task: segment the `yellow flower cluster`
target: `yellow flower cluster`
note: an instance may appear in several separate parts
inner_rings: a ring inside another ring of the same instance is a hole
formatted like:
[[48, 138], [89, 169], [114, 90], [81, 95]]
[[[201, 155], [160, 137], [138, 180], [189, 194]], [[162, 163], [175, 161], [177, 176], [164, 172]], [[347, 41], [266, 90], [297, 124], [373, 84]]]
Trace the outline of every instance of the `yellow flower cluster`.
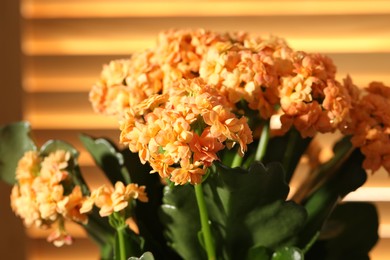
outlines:
[[89, 197], [84, 201], [80, 210], [81, 213], [87, 213], [91, 211], [94, 205], [101, 209], [99, 212], [100, 216], [105, 217], [110, 215], [114, 212], [118, 212], [126, 208], [130, 204], [133, 199], [137, 199], [143, 202], [148, 202], [148, 198], [145, 192], [145, 186], [140, 186], [140, 187], [136, 184], [131, 183], [126, 186], [121, 182], [117, 182], [113, 190], [104, 185], [93, 191]]
[[[363, 165], [368, 169], [377, 169], [379, 165], [388, 164], [388, 136], [387, 123], [379, 114], [383, 102], [387, 102], [389, 96], [381, 95], [386, 101], [378, 101], [379, 97], [371, 98], [374, 94], [372, 85], [368, 89], [369, 95], [362, 98], [361, 90], [354, 86], [349, 76], [342, 82], [335, 80], [336, 68], [329, 57], [318, 54], [308, 53], [291, 49], [284, 40], [276, 37], [263, 38], [253, 36], [247, 33], [218, 33], [199, 29], [197, 30], [171, 30], [160, 33], [155, 47], [135, 54], [130, 59], [113, 61], [104, 67], [100, 81], [94, 86], [90, 93], [90, 99], [95, 110], [105, 114], [116, 115], [123, 121], [121, 141], [129, 146], [131, 151], [139, 153], [142, 162], [149, 161], [154, 170], [164, 177], [168, 177], [178, 184], [190, 183], [198, 183], [205, 170], [214, 160], [218, 160], [217, 152], [236, 143], [241, 145], [240, 153], [245, 150], [245, 145], [253, 141], [245, 119], [234, 115], [247, 116], [245, 107], [257, 112], [257, 118], [250, 118], [256, 120], [271, 120], [271, 128], [273, 135], [284, 134], [293, 127], [299, 131], [302, 137], [311, 137], [318, 133], [332, 132], [339, 130], [343, 133], [354, 135], [353, 144], [361, 148], [367, 159]], [[197, 84], [202, 91], [188, 90], [188, 86]], [[372, 111], [357, 115], [363, 108]], [[369, 117], [371, 121], [365, 123], [363, 117]], [[215, 96], [205, 98], [204, 95]], [[379, 146], [381, 151], [378, 156]], [[376, 123], [370, 123], [373, 119]]]
[[13, 187], [11, 195], [11, 206], [14, 212], [23, 219], [25, 225], [30, 226], [34, 225], [41, 228], [48, 228], [57, 223], [57, 229], [49, 236], [48, 240], [53, 242], [56, 246], [60, 246], [71, 243], [71, 238], [67, 233], [64, 227], [64, 220], [70, 220], [85, 224], [88, 220], [86, 215], [79, 212], [83, 200], [84, 200], [79, 186], [75, 186], [70, 193], [65, 195], [64, 183], [70, 178], [67, 169], [70, 158], [70, 153], [62, 150], [58, 150], [42, 158], [37, 151], [27, 151], [19, 161], [16, 171], [16, 176], [17, 184]]

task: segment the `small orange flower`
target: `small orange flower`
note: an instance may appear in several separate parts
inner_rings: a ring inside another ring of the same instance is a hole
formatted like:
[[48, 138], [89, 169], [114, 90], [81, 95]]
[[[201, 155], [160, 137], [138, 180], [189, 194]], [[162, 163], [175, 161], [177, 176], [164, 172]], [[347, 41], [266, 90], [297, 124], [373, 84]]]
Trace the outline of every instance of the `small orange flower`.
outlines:
[[113, 190], [104, 185], [93, 191], [90, 196], [84, 201], [80, 209], [80, 213], [84, 214], [92, 210], [94, 204], [100, 209], [99, 214], [103, 217], [109, 216], [114, 212], [118, 212], [126, 208], [133, 199], [137, 199], [142, 202], [147, 202], [148, 200], [147, 196], [145, 192], [145, 186], [139, 186], [136, 184], [131, 183], [126, 186], [121, 182], [117, 182]]
[[189, 144], [191, 149], [194, 154], [193, 156], [193, 160], [203, 162], [205, 166], [209, 167], [214, 160], [219, 160], [217, 153], [225, 147], [225, 146], [214, 137], [210, 133], [210, 126], [203, 131], [200, 137], [195, 133], [193, 138]]

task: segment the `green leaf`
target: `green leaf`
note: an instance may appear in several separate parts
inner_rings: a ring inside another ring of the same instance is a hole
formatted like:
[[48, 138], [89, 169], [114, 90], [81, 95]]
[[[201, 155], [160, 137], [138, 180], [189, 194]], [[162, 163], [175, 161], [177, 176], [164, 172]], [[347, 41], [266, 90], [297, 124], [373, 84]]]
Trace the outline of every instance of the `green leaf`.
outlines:
[[304, 258], [304, 256], [302, 252], [299, 248], [293, 247], [284, 247], [280, 249], [273, 253], [272, 260], [303, 260]]
[[129, 260], [153, 260], [155, 259], [152, 253], [150, 252], [145, 252], [140, 258], [134, 257], [130, 257]]
[[373, 204], [364, 202], [346, 202], [337, 206], [322, 230], [321, 235], [318, 241], [306, 255], [306, 259], [325, 260], [338, 260], [349, 259], [364, 260], [369, 259], [369, 253], [378, 240], [378, 229], [379, 223], [377, 210]]
[[79, 152], [70, 144], [66, 142], [59, 140], [49, 140], [41, 146], [40, 150], [40, 154], [43, 156], [48, 156], [49, 154], [58, 150], [62, 150], [70, 152], [72, 158], [72, 162], [75, 164], [78, 164], [77, 160], [79, 155]]
[[[285, 182], [284, 172], [280, 164], [276, 163], [268, 164], [266, 168], [262, 163], [254, 162], [247, 172], [238, 168], [232, 169], [225, 167], [219, 167], [219, 176], [214, 175], [215, 184], [210, 184], [210, 190], [213, 186], [217, 186], [217, 193], [222, 203], [223, 211], [218, 214], [212, 214], [218, 216], [223, 216], [221, 221], [221, 217], [211, 221], [218, 223], [222, 230], [223, 243], [219, 243], [222, 252], [226, 252], [230, 259], [238, 259], [247, 254], [250, 248], [261, 246], [274, 250], [283, 245], [287, 245], [291, 243], [295, 240], [295, 236], [305, 223], [306, 217], [306, 212], [304, 208], [290, 201], [286, 201], [289, 190], [288, 186]], [[221, 209], [215, 200], [208, 204], [211, 213]]]
[[12, 185], [16, 183], [15, 177], [15, 173], [18, 162], [23, 156], [25, 152], [32, 150], [38, 150], [35, 144], [32, 140], [30, 134], [31, 129], [29, 123], [25, 122], [19, 122], [0, 127], [0, 178], [7, 183]]
[[105, 138], [93, 138], [83, 134], [80, 135], [80, 139], [83, 144], [93, 158], [96, 164], [102, 169], [109, 180], [114, 184], [118, 181], [122, 182], [127, 184], [130, 183], [130, 177], [128, 172], [124, 166], [124, 159], [122, 153], [116, 148], [117, 147]]

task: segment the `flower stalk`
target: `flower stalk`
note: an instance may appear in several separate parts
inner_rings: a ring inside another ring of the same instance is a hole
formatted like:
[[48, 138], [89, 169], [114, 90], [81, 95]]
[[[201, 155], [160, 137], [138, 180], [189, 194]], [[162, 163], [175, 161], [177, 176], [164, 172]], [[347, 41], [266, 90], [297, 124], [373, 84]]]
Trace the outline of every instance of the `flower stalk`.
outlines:
[[289, 134], [289, 137], [285, 153], [283, 159], [282, 163], [286, 172], [286, 182], [289, 183], [292, 178], [293, 173], [293, 169], [289, 169], [291, 168], [292, 158], [294, 154], [296, 146], [300, 137], [300, 136], [299, 132], [292, 128]]
[[233, 158], [231, 165], [231, 168], [233, 168], [241, 166], [243, 159], [242, 155], [241, 157], [237, 152]]
[[263, 126], [262, 132], [261, 135], [257, 149], [255, 156], [255, 161], [262, 161], [265, 155], [267, 146], [268, 144], [270, 131], [269, 133], [269, 122], [266, 122]]
[[213, 238], [211, 232], [209, 221], [208, 211], [206, 205], [203, 192], [202, 184], [196, 184], [195, 186], [194, 184], [197, 202], [199, 210], [201, 225], [201, 231], [203, 239], [204, 244], [207, 254], [209, 260], [214, 260], [216, 259], [215, 248]]
[[118, 245], [116, 249], [115, 255], [115, 259], [118, 260], [125, 260], [127, 259], [126, 252], [125, 232], [125, 230], [126, 226], [121, 226], [116, 228], [118, 241]]

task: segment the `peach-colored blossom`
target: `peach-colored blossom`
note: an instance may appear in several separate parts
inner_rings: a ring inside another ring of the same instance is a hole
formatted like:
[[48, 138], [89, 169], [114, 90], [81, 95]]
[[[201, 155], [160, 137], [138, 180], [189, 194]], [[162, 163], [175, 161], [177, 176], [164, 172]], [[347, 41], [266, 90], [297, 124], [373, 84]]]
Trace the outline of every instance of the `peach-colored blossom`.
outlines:
[[317, 54], [310, 54], [302, 52], [296, 52], [293, 57], [294, 63], [294, 74], [281, 77], [280, 94], [280, 102], [283, 113], [281, 116], [282, 126], [282, 132], [286, 132], [291, 125], [294, 125], [303, 137], [313, 136], [317, 132], [325, 133], [334, 131], [345, 126], [349, 116], [349, 112], [352, 102], [350, 95], [349, 89], [335, 80], [335, 67], [328, 57]]
[[[241, 155], [246, 151], [248, 143], [252, 142], [252, 134], [245, 117], [238, 118], [232, 111], [225, 97], [216, 89], [209, 86], [201, 79], [182, 79], [167, 92], [157, 96], [152, 96], [130, 110], [121, 124], [121, 142], [127, 145], [132, 152], [137, 152], [142, 163], [149, 162], [153, 169], [151, 172], [157, 172], [161, 177], [175, 179], [180, 183], [184, 180], [194, 182], [195, 174], [199, 180], [197, 172], [204, 174], [205, 166], [209, 167], [212, 161], [216, 159], [216, 153], [224, 147], [223, 141], [229, 149], [238, 143], [240, 147], [239, 151]], [[200, 141], [196, 133], [206, 131], [208, 137], [207, 141]], [[187, 170], [181, 171], [177, 169], [184, 166]], [[208, 150], [208, 156], [200, 155]], [[199, 140], [192, 142], [195, 135]], [[192, 164], [190, 170], [186, 167]], [[198, 167], [199, 171], [194, 168]]]
[[390, 102], [390, 87], [386, 86], [381, 83], [375, 82], [371, 82], [365, 91], [355, 103], [351, 111], [351, 122], [348, 127], [348, 132], [352, 134], [352, 144], [356, 147], [360, 148], [365, 157], [363, 164], [364, 168], [373, 172], [377, 171], [382, 166], [390, 173], [389, 163], [390, 153], [390, 114], [389, 110]]
[[200, 167], [200, 163], [196, 163], [194, 164], [190, 164], [182, 165], [178, 168], [174, 168], [171, 173], [171, 178], [170, 178], [175, 184], [176, 185], [183, 185], [189, 183], [193, 184], [197, 184], [201, 183], [202, 179], [202, 176], [206, 173], [206, 169], [204, 167]]
[[100, 208], [99, 214], [103, 217], [109, 216], [114, 212], [119, 212], [126, 208], [133, 199], [137, 199], [142, 202], [148, 202], [148, 198], [145, 190], [145, 186], [139, 186], [133, 183], [129, 184], [126, 186], [121, 182], [116, 182], [114, 189], [108, 188], [105, 184], [92, 192], [90, 197], [87, 198], [83, 203], [80, 209], [80, 213], [84, 214], [92, 210], [93, 204]]
[[11, 195], [11, 206], [16, 215], [20, 216], [27, 227], [34, 225], [40, 228], [49, 228], [53, 225], [57, 225], [61, 228], [52, 233], [48, 239], [57, 246], [71, 243], [71, 239], [63, 227], [64, 220], [71, 220], [86, 224], [87, 217], [79, 213], [78, 209], [83, 198], [79, 186], [76, 186], [70, 194], [64, 195], [65, 186], [70, 189], [74, 185], [69, 179], [68, 169], [71, 158], [70, 153], [63, 150], [57, 150], [46, 155], [42, 155], [37, 152], [26, 152], [24, 156], [20, 159], [16, 170], [17, 184], [13, 187]]
[[232, 105], [243, 99], [249, 103], [249, 107], [260, 112], [260, 115], [264, 118], [268, 118], [274, 113], [275, 107], [278, 103], [277, 93], [278, 79], [274, 65], [274, 61], [272, 56], [262, 51], [257, 51], [238, 44], [228, 44], [217, 44], [211, 47], [201, 64], [200, 71], [200, 76], [209, 84], [215, 85], [227, 98]]
[[192, 151], [194, 153], [193, 158], [194, 161], [202, 161], [205, 166], [210, 166], [214, 160], [219, 160], [217, 153], [224, 148], [224, 145], [220, 142], [215, 137], [211, 136], [210, 131], [210, 127], [207, 127], [202, 133], [200, 137], [195, 133], [193, 138], [189, 144]]

